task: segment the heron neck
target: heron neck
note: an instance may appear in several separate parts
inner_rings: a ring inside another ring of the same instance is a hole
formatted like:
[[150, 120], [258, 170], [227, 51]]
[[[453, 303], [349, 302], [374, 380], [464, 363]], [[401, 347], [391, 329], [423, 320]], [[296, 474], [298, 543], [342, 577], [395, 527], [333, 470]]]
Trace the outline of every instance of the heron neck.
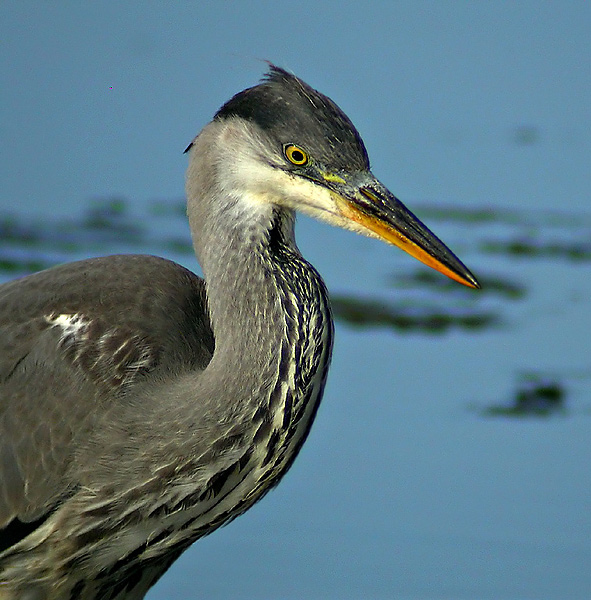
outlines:
[[[215, 339], [215, 353], [200, 382], [216, 398], [221, 385], [228, 396], [235, 399], [235, 413], [250, 418], [262, 407], [277, 413], [276, 417], [289, 430], [288, 420], [298, 413], [302, 417], [300, 425], [307, 431], [321, 395], [332, 350], [332, 322], [326, 289], [318, 273], [301, 255], [295, 243], [294, 234], [295, 214], [290, 210], [269, 206], [250, 212], [247, 219], [237, 215], [241, 211], [226, 211], [230, 216], [224, 218], [215, 210], [225, 204], [222, 199], [206, 216], [200, 208], [189, 203], [189, 213], [196, 251], [205, 275], [209, 312]], [[221, 198], [218, 190], [209, 192], [208, 198]], [[273, 396], [282, 399], [273, 407]], [[245, 410], [245, 402], [251, 409]]]
[[[261, 374], [267, 368], [275, 370], [280, 348], [311, 337], [310, 325], [319, 320], [327, 320], [326, 327], [332, 326], [325, 287], [318, 273], [300, 254], [294, 239], [294, 214], [291, 210], [274, 208], [262, 217], [258, 224], [251, 222], [246, 227], [234, 226], [215, 233], [215, 243], [210, 240], [205, 251], [201, 247], [199, 254], [207, 284], [208, 306], [215, 338], [214, 361], [223, 363], [226, 376], [231, 366], [236, 367], [243, 378], [245, 372]], [[313, 345], [327, 342], [319, 337], [308, 342]], [[244, 368], [246, 360], [251, 363], [248, 370]], [[293, 330], [297, 322], [298, 331]]]
[[332, 348], [332, 320], [325, 286], [315, 269], [303, 259], [296, 245], [294, 235], [295, 215], [293, 211], [250, 196], [252, 190], [241, 189], [241, 181], [229, 181], [234, 166], [226, 154], [219, 152], [218, 137], [232, 133], [225, 124], [214, 121], [203, 130], [194, 142], [187, 174], [188, 215], [196, 253], [205, 275], [208, 306], [215, 342], [213, 358], [199, 378], [200, 398], [212, 399], [205, 409], [217, 414], [215, 402], [222, 388], [227, 398], [234, 398], [235, 413], [249, 419], [262, 405], [271, 408], [273, 393], [280, 401], [285, 415], [284, 428], [294, 413], [290, 407], [292, 390], [297, 396], [292, 402], [316, 406], [321, 394]]

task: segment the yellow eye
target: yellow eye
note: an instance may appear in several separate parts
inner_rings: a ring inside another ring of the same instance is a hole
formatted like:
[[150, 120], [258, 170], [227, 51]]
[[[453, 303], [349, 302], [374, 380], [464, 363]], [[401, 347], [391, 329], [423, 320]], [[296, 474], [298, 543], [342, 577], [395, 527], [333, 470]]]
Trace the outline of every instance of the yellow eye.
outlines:
[[293, 164], [297, 166], [302, 166], [308, 164], [308, 154], [301, 148], [293, 144], [289, 144], [284, 147], [284, 152], [287, 159]]

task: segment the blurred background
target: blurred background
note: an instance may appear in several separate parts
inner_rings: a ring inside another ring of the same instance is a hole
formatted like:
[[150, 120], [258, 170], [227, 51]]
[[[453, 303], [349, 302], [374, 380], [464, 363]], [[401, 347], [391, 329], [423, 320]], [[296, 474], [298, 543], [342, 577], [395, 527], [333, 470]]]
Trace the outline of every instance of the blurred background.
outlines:
[[170, 257], [198, 272], [184, 215], [184, 148], [231, 95], [256, 83], [272, 60], [334, 99], [356, 124], [367, 145], [374, 173], [460, 256], [484, 284], [479, 293], [449, 282], [394, 248], [301, 218], [298, 224], [299, 248], [327, 280], [337, 319], [334, 359], [324, 399], [308, 443], [281, 485], [241, 518], [190, 548], [149, 594], [148, 599], [315, 599], [586, 600], [591, 597], [591, 359], [589, 355], [591, 283], [591, 112], [591, 4], [584, 2], [310, 2], [39, 2], [4, 0], [0, 5], [0, 281], [62, 262], [117, 252], [145, 252]]

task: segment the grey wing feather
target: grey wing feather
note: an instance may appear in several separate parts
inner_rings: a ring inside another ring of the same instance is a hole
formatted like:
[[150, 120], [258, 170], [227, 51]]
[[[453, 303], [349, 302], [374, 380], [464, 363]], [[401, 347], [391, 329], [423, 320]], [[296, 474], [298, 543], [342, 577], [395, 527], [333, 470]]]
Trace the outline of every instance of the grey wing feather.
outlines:
[[80, 441], [87, 439], [109, 403], [125, 401], [133, 392], [135, 385], [153, 377], [161, 379], [186, 370], [203, 370], [212, 356], [214, 341], [207, 313], [204, 281], [175, 263], [149, 256], [114, 256], [68, 264], [0, 286], [0, 547], [8, 545], [2, 542], [3, 528], [11, 524], [32, 522], [51, 512], [81, 484], [68, 471]]

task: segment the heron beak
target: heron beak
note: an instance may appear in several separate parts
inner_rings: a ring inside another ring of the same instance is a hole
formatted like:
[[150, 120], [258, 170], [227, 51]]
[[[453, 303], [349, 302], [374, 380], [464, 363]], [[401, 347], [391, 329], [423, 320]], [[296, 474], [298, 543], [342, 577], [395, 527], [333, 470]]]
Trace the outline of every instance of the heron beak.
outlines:
[[343, 217], [354, 222], [362, 229], [387, 242], [397, 246], [418, 260], [456, 281], [471, 288], [481, 288], [475, 277], [444, 243], [440, 240], [380, 182], [372, 177], [368, 178], [364, 177], [361, 184], [353, 185], [351, 181], [336, 182], [334, 178], [326, 182], [331, 190]]

